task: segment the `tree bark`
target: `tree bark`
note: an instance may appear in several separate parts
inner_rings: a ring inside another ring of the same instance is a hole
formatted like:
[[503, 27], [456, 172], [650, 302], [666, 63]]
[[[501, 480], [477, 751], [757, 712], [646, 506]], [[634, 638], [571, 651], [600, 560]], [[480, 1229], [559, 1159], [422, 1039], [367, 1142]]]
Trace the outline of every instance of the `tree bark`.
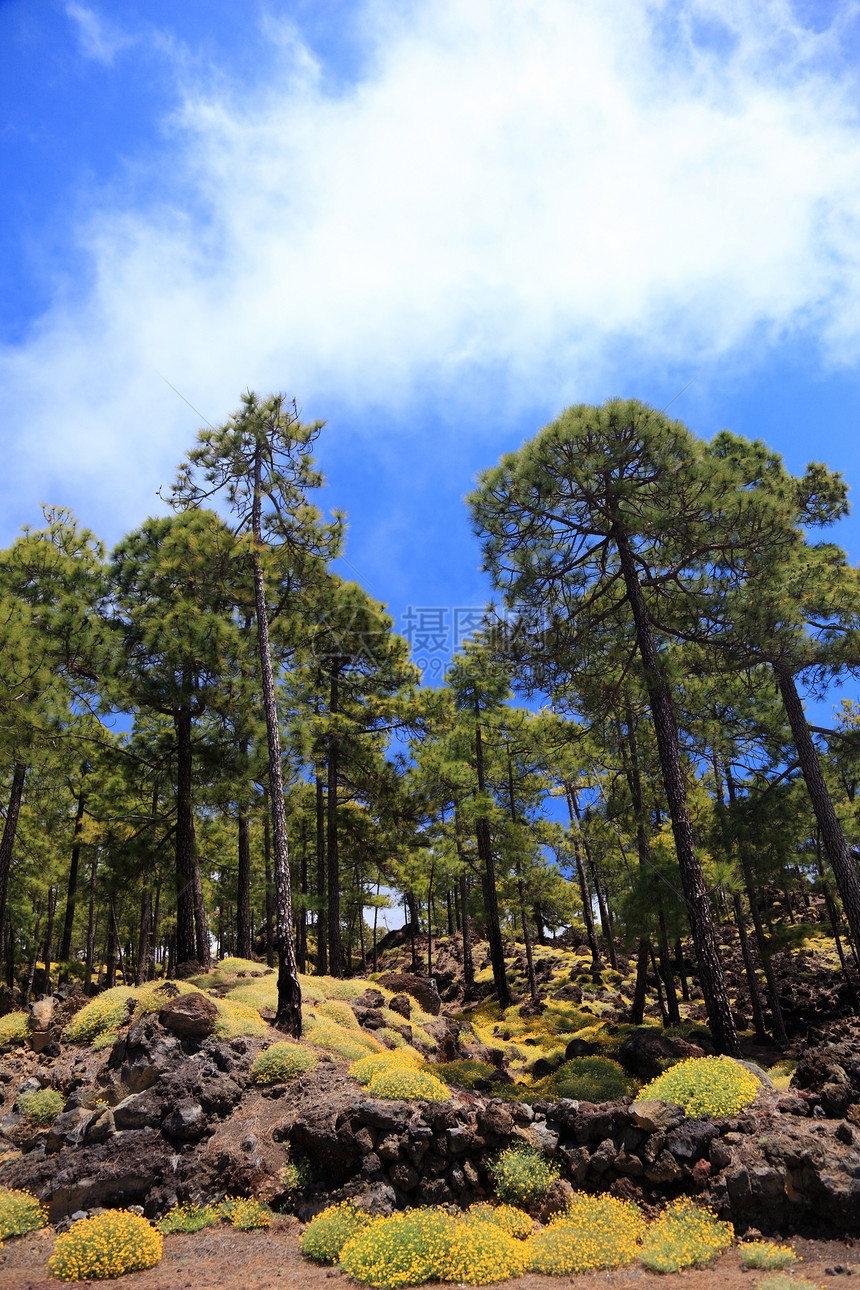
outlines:
[[239, 958], [250, 959], [252, 954], [250, 898], [251, 868], [251, 831], [250, 818], [247, 806], [243, 805], [238, 816], [238, 862], [236, 919], [237, 941], [237, 954]]
[[826, 783], [792, 672], [784, 663], [773, 665], [779, 690], [792, 733], [808, 792], [835, 878], [853, 941], [860, 949], [860, 879], [846, 839], [839, 823]]
[[[490, 956], [499, 1006], [503, 1010], [511, 1006], [511, 996], [506, 974], [490, 831], [488, 820], [483, 815], [476, 820], [477, 847], [483, 870], [483, 883], [487, 916], [487, 928]], [[479, 703], [475, 699], [475, 744], [476, 770], [479, 792], [484, 795], [485, 785]]]
[[176, 963], [181, 964], [197, 958], [197, 939], [195, 933], [194, 847], [192, 801], [192, 746], [191, 742], [192, 718], [190, 708], [182, 708], [175, 711], [173, 716], [176, 739], [177, 764], [175, 852], [176, 870]]
[[316, 858], [317, 904], [316, 918], [317, 952], [316, 971], [317, 975], [326, 975], [328, 971], [328, 948], [326, 892], [325, 800], [323, 778], [321, 772], [318, 768], [315, 772], [316, 836]]
[[[329, 736], [327, 766], [327, 861], [328, 913], [327, 920], [329, 969], [332, 976], [344, 977], [344, 960], [340, 922], [340, 882], [337, 821], [338, 799], [338, 741], [333, 731]], [[339, 661], [333, 658], [331, 666], [329, 712], [330, 716], [336, 716], [339, 710], [338, 693]]]
[[[80, 844], [79, 840], [82, 829], [85, 806], [85, 796], [82, 790], [78, 796], [71, 852], [63, 930], [59, 954], [60, 964], [67, 964], [71, 957], [71, 944], [72, 940], [80, 857]], [[61, 984], [68, 979], [68, 970], [61, 967], [59, 980]]]
[[613, 533], [636, 631], [637, 643], [644, 667], [650, 705], [682, 883], [712, 1038], [718, 1051], [731, 1056], [740, 1056], [740, 1048], [732, 1014], [707, 892], [700, 862], [696, 853], [693, 826], [689, 815], [673, 705], [636, 570], [633, 554], [628, 538], [616, 523]]
[[300, 1037], [302, 1027], [301, 990], [294, 950], [288, 845], [278, 718], [269, 636], [264, 576], [258, 552], [262, 544], [262, 444], [258, 439], [254, 460], [254, 490], [252, 524], [255, 547], [252, 558], [263, 705], [267, 734], [276, 895], [276, 922], [279, 959], [278, 998], [275, 1026], [296, 1038]]
[[5, 822], [0, 845], [0, 925], [4, 923], [6, 911], [8, 884], [16, 832], [27, 766], [19, 760], [14, 765]]

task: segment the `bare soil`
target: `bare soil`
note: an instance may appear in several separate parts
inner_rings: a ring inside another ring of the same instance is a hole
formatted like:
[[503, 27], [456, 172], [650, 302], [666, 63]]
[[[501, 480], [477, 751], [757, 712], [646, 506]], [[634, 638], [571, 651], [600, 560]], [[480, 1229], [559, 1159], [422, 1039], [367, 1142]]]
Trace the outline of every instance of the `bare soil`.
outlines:
[[[322, 1267], [304, 1260], [299, 1251], [300, 1224], [291, 1217], [277, 1218], [268, 1233], [236, 1231], [222, 1226], [188, 1235], [165, 1236], [163, 1258], [154, 1269], [109, 1280], [73, 1283], [80, 1286], [121, 1287], [125, 1290], [282, 1290], [331, 1290], [340, 1283], [344, 1290], [355, 1285], [339, 1269]], [[730, 1250], [709, 1269], [685, 1271], [676, 1278], [652, 1274], [637, 1266], [563, 1279], [530, 1274], [503, 1283], [507, 1290], [558, 1290], [569, 1284], [576, 1290], [672, 1290], [673, 1284], [682, 1290], [752, 1290], [763, 1274], [743, 1271], [737, 1250]], [[47, 1272], [46, 1263], [53, 1249], [55, 1234], [50, 1228], [8, 1242], [0, 1248], [0, 1290], [57, 1290], [61, 1284]], [[798, 1238], [790, 1242], [802, 1259], [794, 1274], [800, 1285], [827, 1286], [852, 1285], [845, 1272], [850, 1269], [860, 1287], [860, 1251], [841, 1241], [811, 1241]]]

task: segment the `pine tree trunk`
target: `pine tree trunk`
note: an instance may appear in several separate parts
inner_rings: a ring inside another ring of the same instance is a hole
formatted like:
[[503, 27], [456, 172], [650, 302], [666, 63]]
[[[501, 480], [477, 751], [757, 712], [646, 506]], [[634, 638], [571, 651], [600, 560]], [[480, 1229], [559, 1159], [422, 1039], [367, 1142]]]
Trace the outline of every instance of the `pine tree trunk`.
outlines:
[[635, 626], [638, 646], [643, 666], [682, 883], [711, 1033], [718, 1052], [733, 1056], [740, 1056], [740, 1047], [733, 1019], [714, 926], [700, 862], [696, 853], [693, 826], [689, 814], [673, 707], [648, 613], [643, 598], [629, 541], [617, 525], [613, 533]]
[[[503, 1010], [511, 1006], [511, 996], [507, 980], [498, 904], [489, 822], [482, 816], [476, 820], [477, 847], [483, 870], [482, 877], [487, 917], [487, 931], [492, 968], [499, 1006]], [[479, 704], [475, 700], [475, 747], [478, 788], [482, 795], [485, 791], [485, 786]]]
[[94, 852], [91, 865], [89, 889], [88, 920], [85, 973], [85, 987], [91, 987], [94, 970], [95, 940], [95, 895], [97, 864], [97, 853]]
[[195, 933], [195, 911], [194, 852], [192, 795], [192, 745], [191, 741], [192, 721], [190, 709], [183, 708], [176, 711], [173, 718], [176, 738], [177, 766], [175, 850], [176, 870], [176, 947], [177, 965], [197, 959], [197, 939]]
[[236, 920], [237, 944], [237, 957], [250, 960], [252, 954], [250, 895], [251, 873], [251, 832], [250, 817], [246, 806], [242, 807], [238, 819], [238, 864]]
[[316, 857], [317, 907], [316, 916], [317, 950], [316, 971], [317, 975], [328, 975], [328, 948], [326, 894], [325, 802], [323, 780], [321, 772], [318, 768], [315, 772], [316, 833]]
[[[282, 772], [279, 726], [268, 627], [268, 615], [262, 566], [256, 548], [252, 556], [255, 602], [263, 704], [267, 733], [276, 898], [276, 922], [279, 960], [278, 999], [275, 1026], [296, 1038], [300, 1037], [302, 1028], [301, 993], [294, 948], [288, 844]], [[252, 522], [253, 536], [258, 549], [262, 544], [261, 483], [262, 445], [258, 440], [254, 461], [254, 492]]]
[[[338, 799], [338, 742], [333, 732], [329, 737], [327, 776], [327, 839], [328, 943], [329, 971], [333, 977], [344, 977], [344, 958], [341, 938], [340, 915], [340, 882], [337, 821]], [[339, 669], [337, 660], [332, 660], [330, 687], [329, 714], [334, 717], [338, 712], [338, 679]]]
[[0, 925], [4, 923], [6, 911], [8, 884], [16, 832], [27, 766], [17, 760], [14, 765], [5, 822], [0, 845]]
[[809, 795], [834, 875], [854, 944], [860, 948], [860, 878], [831, 800], [794, 678], [789, 668], [783, 664], [773, 664], [774, 670]]
[[[78, 796], [68, 878], [63, 930], [59, 954], [60, 964], [68, 964], [71, 957], [71, 948], [76, 902], [80, 855], [80, 844], [79, 840], [82, 829], [85, 806], [85, 796], [82, 790]], [[68, 969], [61, 966], [59, 980], [61, 984], [68, 979]]]

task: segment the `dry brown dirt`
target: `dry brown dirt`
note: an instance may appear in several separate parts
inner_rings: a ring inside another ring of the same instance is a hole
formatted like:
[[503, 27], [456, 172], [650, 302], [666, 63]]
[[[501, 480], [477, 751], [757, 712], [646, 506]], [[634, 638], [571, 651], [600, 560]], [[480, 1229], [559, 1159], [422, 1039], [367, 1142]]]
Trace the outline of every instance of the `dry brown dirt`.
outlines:
[[[189, 1235], [165, 1236], [162, 1262], [151, 1270], [109, 1280], [71, 1283], [83, 1287], [121, 1287], [125, 1290], [283, 1290], [332, 1290], [340, 1284], [343, 1290], [356, 1286], [340, 1270], [318, 1266], [302, 1259], [298, 1244], [300, 1227], [296, 1219], [278, 1218], [268, 1233], [238, 1231], [220, 1227]], [[634, 1267], [573, 1277], [554, 1278], [531, 1274], [503, 1283], [507, 1290], [561, 1290], [566, 1285], [583, 1290], [753, 1290], [763, 1274], [743, 1271], [737, 1250], [730, 1250], [709, 1269], [687, 1271], [668, 1278]], [[63, 1284], [49, 1274], [46, 1267], [56, 1236], [51, 1228], [7, 1241], [0, 1249], [0, 1290], [56, 1290]], [[809, 1241], [796, 1238], [790, 1242], [802, 1259], [794, 1274], [798, 1283], [823, 1287], [860, 1285], [860, 1251], [839, 1241]], [[843, 1272], [826, 1275], [837, 1266], [852, 1269], [850, 1278]]]

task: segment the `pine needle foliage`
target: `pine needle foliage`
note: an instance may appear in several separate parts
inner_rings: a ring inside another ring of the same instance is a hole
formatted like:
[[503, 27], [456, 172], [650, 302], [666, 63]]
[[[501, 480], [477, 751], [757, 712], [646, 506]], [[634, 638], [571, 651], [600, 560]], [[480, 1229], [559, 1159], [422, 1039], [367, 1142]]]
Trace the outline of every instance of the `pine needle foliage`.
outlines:
[[70, 1230], [57, 1238], [53, 1253], [48, 1261], [48, 1268], [55, 1277], [68, 1281], [115, 1278], [130, 1272], [152, 1268], [160, 1261], [162, 1254], [162, 1235], [147, 1219], [128, 1211], [109, 1211], [74, 1223]]

